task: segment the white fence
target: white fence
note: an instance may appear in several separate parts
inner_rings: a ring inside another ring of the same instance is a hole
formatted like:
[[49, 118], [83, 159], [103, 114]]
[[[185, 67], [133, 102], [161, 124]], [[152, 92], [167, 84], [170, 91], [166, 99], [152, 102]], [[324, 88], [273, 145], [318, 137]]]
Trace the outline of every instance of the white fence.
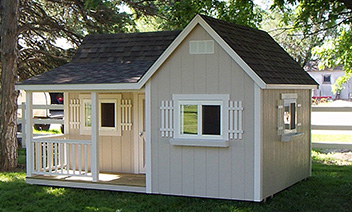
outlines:
[[[312, 125], [311, 127], [312, 131], [319, 130], [336, 132], [337, 131], [341, 131], [352, 135], [352, 107], [332, 107], [312, 106]], [[345, 141], [347, 142], [313, 142], [312, 145], [313, 148], [339, 149], [345, 149], [352, 150], [352, 142]], [[319, 116], [319, 120], [315, 120], [316, 117]], [[316, 124], [317, 121], [320, 124]]]

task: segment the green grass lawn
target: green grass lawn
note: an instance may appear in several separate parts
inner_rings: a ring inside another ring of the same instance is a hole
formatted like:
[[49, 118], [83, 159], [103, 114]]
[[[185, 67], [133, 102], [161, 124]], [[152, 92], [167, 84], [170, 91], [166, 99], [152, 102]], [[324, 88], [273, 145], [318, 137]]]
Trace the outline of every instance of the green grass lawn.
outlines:
[[[315, 151], [313, 155], [313, 164], [312, 177], [289, 188], [277, 194], [273, 198], [264, 203], [257, 203], [238, 201], [221, 200], [155, 195], [139, 194], [119, 192], [100, 191], [79, 189], [59, 188], [31, 185], [25, 184], [25, 173], [23, 169], [16, 172], [0, 173], [0, 211], [8, 212], [15, 211], [109, 211], [113, 212], [120, 211], [208, 211], [319, 211], [350, 211], [352, 207], [352, 166], [340, 166], [332, 164], [328, 165], [325, 160], [321, 160], [322, 153]], [[19, 156], [19, 163], [25, 163], [24, 152], [22, 149]]]
[[312, 142], [325, 142], [323, 141], [330, 142], [352, 142], [352, 135], [338, 134], [312, 134]]

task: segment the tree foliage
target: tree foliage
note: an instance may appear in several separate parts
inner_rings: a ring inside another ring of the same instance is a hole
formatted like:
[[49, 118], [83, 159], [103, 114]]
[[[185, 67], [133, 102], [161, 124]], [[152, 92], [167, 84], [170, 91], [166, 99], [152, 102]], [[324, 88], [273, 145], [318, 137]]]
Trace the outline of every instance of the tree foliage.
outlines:
[[[90, 1], [76, 0], [20, 0], [19, 39], [19, 66], [18, 73], [21, 80], [34, 76], [56, 67], [65, 63], [70, 59], [74, 52], [74, 48], [78, 46], [85, 35], [95, 33], [113, 33], [129, 31], [134, 31], [134, 23], [131, 15], [123, 12], [119, 12], [119, 7], [120, 2], [114, 1], [88, 0]], [[59, 47], [56, 43], [59, 38], [63, 38], [73, 46], [73, 49], [64, 49]]]
[[258, 28], [262, 19], [261, 12], [258, 6], [255, 5], [252, 0], [230, 0], [226, 1], [220, 0], [191, 0], [177, 1], [171, 0], [168, 4], [164, 4], [159, 7], [159, 16], [163, 20], [159, 22], [160, 28], [166, 30], [183, 29], [190, 21], [196, 14], [201, 14], [211, 16], [220, 19], [239, 24], [246, 25]]

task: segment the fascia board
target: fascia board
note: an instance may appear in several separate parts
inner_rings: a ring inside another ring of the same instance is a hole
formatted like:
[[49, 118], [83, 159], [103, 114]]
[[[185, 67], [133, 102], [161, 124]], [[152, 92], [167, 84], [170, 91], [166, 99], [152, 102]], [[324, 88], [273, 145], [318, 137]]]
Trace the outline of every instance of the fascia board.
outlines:
[[16, 85], [16, 90], [38, 91], [67, 91], [88, 90], [105, 91], [112, 90], [139, 90], [140, 88], [138, 84], [139, 83], [118, 83], [114, 84], [63, 84], [57, 85], [57, 84], [35, 85]]
[[267, 84], [265, 88], [263, 89], [317, 89], [318, 87], [318, 85], [303, 85], [299, 84], [301, 85], [289, 84]]

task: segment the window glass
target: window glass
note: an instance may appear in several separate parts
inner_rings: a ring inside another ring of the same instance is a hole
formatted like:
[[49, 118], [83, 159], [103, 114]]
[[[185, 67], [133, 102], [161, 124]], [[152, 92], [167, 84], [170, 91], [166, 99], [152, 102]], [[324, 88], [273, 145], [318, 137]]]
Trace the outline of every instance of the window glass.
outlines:
[[284, 102], [284, 119], [285, 131], [287, 132], [291, 132], [291, 131], [296, 129], [296, 103], [291, 101], [287, 101], [289, 102]]
[[220, 105], [202, 105], [202, 134], [205, 135], [220, 135]]
[[90, 102], [84, 102], [84, 112], [85, 118], [84, 116], [85, 121], [84, 124], [85, 122], [85, 127], [91, 127], [91, 106]]
[[115, 127], [115, 104], [113, 103], [101, 103], [101, 127]]
[[323, 83], [325, 83], [330, 84], [331, 82], [331, 75], [324, 75], [323, 78]]
[[197, 105], [180, 105], [180, 112], [181, 110], [180, 116], [181, 124], [180, 122], [181, 128], [180, 126], [181, 132], [179, 133], [184, 134], [197, 134], [198, 130], [198, 109]]

